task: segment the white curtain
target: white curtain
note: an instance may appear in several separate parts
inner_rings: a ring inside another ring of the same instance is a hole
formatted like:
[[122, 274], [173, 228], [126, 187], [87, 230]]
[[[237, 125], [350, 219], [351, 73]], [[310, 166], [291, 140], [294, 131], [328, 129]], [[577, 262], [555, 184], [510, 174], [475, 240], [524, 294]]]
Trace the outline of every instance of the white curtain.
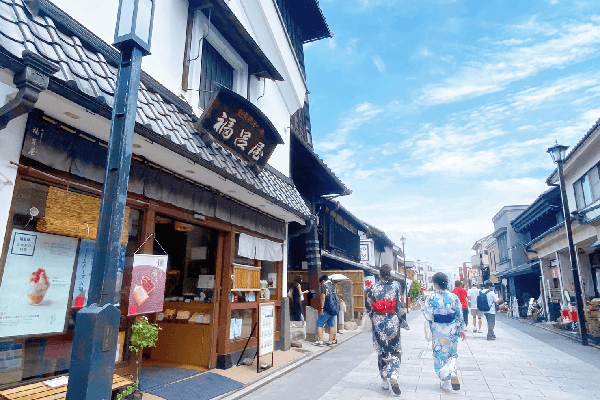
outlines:
[[256, 238], [242, 233], [240, 233], [238, 251], [238, 255], [241, 256], [253, 259], [268, 261], [283, 261], [283, 252], [281, 243], [271, 241], [267, 239]]
[[246, 234], [240, 233], [239, 238], [238, 255], [247, 258], [254, 259], [256, 253], [255, 238]]

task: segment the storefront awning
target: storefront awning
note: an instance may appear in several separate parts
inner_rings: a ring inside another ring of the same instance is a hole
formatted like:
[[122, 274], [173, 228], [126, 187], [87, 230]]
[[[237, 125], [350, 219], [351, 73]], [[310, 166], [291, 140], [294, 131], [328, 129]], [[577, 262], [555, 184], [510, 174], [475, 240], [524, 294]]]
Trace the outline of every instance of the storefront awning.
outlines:
[[367, 273], [371, 275], [375, 275], [379, 276], [379, 272], [377, 269], [337, 256], [321, 251], [321, 257], [327, 259], [332, 260], [334, 265], [338, 268], [342, 268], [346, 267], [350, 269], [362, 269]]
[[521, 275], [528, 274], [540, 274], [540, 260], [535, 260], [529, 263], [522, 264], [511, 270], [501, 272], [498, 276], [500, 278], [504, 278]]

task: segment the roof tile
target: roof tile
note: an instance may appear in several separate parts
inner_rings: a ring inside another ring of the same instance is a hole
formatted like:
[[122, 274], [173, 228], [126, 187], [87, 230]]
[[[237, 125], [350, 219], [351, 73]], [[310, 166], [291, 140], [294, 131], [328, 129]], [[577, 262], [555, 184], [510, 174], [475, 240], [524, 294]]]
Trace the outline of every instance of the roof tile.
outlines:
[[[83, 39], [65, 28], [65, 21], [55, 21], [48, 15], [31, 16], [26, 10], [22, 0], [0, 0], [0, 45], [16, 57], [21, 57], [23, 50], [28, 49], [57, 64], [61, 69], [54, 76], [67, 84], [95, 98], [102, 95], [110, 107], [114, 104], [115, 80], [118, 68], [107, 61], [107, 57], [93, 41], [83, 43]], [[302, 217], [309, 217], [310, 211], [295, 188], [266, 167], [257, 175], [246, 162], [216, 142], [208, 146], [196, 136], [193, 124], [195, 117], [170, 103], [141, 82], [139, 91], [136, 121], [142, 125], [149, 126], [153, 131], [185, 149], [192, 154], [220, 169], [223, 175], [243, 183], [272, 201]]]

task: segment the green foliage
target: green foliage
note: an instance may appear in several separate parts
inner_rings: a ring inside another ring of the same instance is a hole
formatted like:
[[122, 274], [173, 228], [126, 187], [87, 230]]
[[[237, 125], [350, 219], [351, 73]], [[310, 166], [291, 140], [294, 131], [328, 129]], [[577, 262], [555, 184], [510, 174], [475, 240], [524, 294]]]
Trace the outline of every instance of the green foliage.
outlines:
[[128, 386], [125, 390], [121, 392], [116, 394], [116, 400], [125, 400], [127, 396], [138, 390], [139, 386], [139, 381], [135, 381], [133, 385]]
[[160, 329], [158, 325], [149, 323], [147, 318], [145, 316], [137, 323], [132, 326], [131, 344], [128, 348], [132, 351], [135, 351], [137, 355], [141, 350], [147, 347], [154, 347], [158, 336], [158, 332]]
[[[147, 318], [143, 317], [136, 323], [132, 327], [132, 332], [129, 349], [138, 355], [145, 347], [153, 347], [155, 346], [160, 328], [158, 325], [149, 323]], [[129, 395], [133, 393], [139, 389], [139, 360], [137, 370], [138, 379], [131, 385], [127, 387], [121, 392], [116, 395], [116, 400], [124, 400]]]
[[412, 299], [414, 299], [420, 296], [421, 292], [421, 284], [419, 281], [415, 280], [413, 280], [412, 284], [409, 291], [409, 297]]

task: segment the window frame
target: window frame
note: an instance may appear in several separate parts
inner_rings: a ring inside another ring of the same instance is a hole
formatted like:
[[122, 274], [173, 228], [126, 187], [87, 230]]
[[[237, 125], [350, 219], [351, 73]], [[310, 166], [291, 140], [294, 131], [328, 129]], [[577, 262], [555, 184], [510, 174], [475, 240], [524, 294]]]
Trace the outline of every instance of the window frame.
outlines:
[[[573, 184], [573, 189], [577, 210], [581, 210], [599, 201], [600, 199], [600, 169], [598, 163], [591, 168], [577, 180]], [[596, 175], [595, 184], [592, 183], [592, 179], [594, 172]], [[597, 188], [598, 193], [595, 194], [594, 188]]]
[[200, 84], [202, 53], [202, 46], [205, 40], [233, 67], [233, 84], [231, 90], [245, 98], [248, 99], [248, 86], [249, 70], [248, 65], [208, 19], [204, 14], [200, 8], [194, 11], [192, 19], [192, 26], [189, 41], [188, 65], [187, 72], [188, 76], [187, 85], [188, 87], [184, 89], [183, 95], [186, 99], [197, 111], [199, 116], [204, 110], [199, 107], [200, 98]]

